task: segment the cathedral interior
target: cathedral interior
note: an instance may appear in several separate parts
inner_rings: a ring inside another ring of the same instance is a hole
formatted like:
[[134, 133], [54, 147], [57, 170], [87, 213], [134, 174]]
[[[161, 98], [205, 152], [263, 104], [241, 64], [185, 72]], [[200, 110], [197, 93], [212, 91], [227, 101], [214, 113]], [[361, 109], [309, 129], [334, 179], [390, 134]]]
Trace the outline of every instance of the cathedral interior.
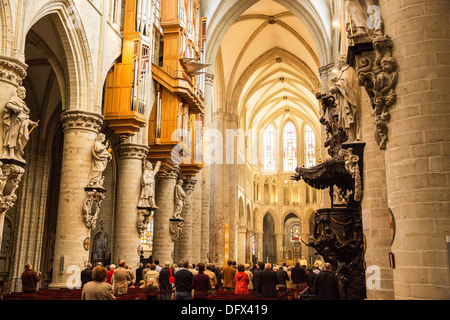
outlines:
[[141, 261], [201, 262], [224, 266], [230, 258], [239, 264], [263, 262], [292, 265], [304, 258], [311, 265], [319, 256], [339, 272], [347, 297], [373, 300], [450, 299], [449, 267], [450, 255], [450, 98], [448, 84], [450, 77], [450, 2], [446, 0], [53, 0], [0, 0], [0, 245], [0, 285], [3, 293], [20, 292], [23, 267], [28, 262], [42, 272], [41, 288], [65, 288], [88, 262], [109, 265], [123, 259], [135, 269]]

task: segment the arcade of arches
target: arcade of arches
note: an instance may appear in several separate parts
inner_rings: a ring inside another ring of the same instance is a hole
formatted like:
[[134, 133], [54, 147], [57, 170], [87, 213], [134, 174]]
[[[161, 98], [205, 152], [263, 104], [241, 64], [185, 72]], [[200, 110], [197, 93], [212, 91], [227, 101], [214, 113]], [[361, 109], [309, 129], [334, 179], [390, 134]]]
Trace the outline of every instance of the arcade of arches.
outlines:
[[448, 106], [450, 3], [446, 0], [221, 0], [56, 0], [48, 1], [0, 0], [0, 118], [1, 142], [0, 280], [5, 291], [21, 291], [20, 276], [26, 261], [43, 272], [42, 287], [65, 288], [73, 266], [83, 269], [86, 261], [108, 264], [124, 259], [133, 267], [143, 260], [211, 262], [222, 267], [227, 258], [242, 263], [268, 262], [293, 264], [303, 257], [311, 264], [318, 253], [308, 242], [316, 236], [317, 210], [339, 204], [348, 195], [315, 187], [305, 179], [292, 179], [298, 167], [306, 171], [329, 165], [336, 142], [332, 125], [327, 129], [325, 94], [333, 97], [338, 108], [335, 117], [348, 142], [365, 145], [359, 168], [362, 181], [360, 208], [366, 278], [371, 280], [376, 265], [378, 286], [367, 286], [367, 299], [450, 299], [449, 271], [450, 221], [449, 211], [450, 155]]

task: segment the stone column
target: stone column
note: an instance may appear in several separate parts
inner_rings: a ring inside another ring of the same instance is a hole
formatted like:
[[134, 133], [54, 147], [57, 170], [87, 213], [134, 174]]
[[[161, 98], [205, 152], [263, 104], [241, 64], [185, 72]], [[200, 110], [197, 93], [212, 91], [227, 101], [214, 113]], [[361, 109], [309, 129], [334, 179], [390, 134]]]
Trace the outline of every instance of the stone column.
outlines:
[[194, 261], [193, 252], [193, 241], [192, 237], [193, 231], [193, 223], [199, 223], [199, 221], [193, 221], [193, 210], [192, 212], [193, 205], [192, 201], [194, 188], [198, 180], [192, 179], [195, 177], [187, 177], [183, 179], [183, 189], [186, 193], [185, 204], [181, 215], [184, 220], [184, 224], [183, 229], [178, 239], [175, 244], [176, 251], [175, 254], [175, 261], [177, 262], [181, 260], [188, 259], [190, 263], [198, 263], [198, 261]]
[[369, 98], [367, 94], [363, 92], [361, 109], [362, 113], [362, 137], [366, 144], [364, 150], [363, 195], [361, 203], [363, 224], [363, 232], [366, 238], [366, 251], [364, 257], [366, 264], [366, 278], [369, 282], [374, 273], [373, 266], [380, 267], [380, 287], [376, 288], [366, 288], [367, 298], [373, 300], [390, 300], [394, 299], [393, 286], [393, 273], [389, 263], [389, 253], [391, 249], [390, 233], [389, 212], [387, 196], [384, 152], [380, 150], [376, 142], [373, 138], [373, 119], [371, 115], [371, 106]]
[[277, 264], [283, 259], [282, 255], [283, 241], [283, 235], [282, 233], [278, 233], [275, 235], [276, 239], [276, 261], [272, 262], [274, 263], [278, 263]]
[[74, 110], [64, 112], [61, 117], [64, 133], [63, 158], [61, 168], [61, 178], [56, 235], [54, 254], [52, 288], [64, 288], [68, 286], [80, 286], [80, 281], [76, 271], [84, 269], [84, 263], [89, 260], [89, 252], [88, 245], [90, 241], [90, 232], [85, 223], [83, 215], [83, 205], [86, 197], [85, 188], [89, 181], [92, 163], [91, 149], [97, 137], [103, 121], [101, 115], [84, 111]]
[[196, 175], [197, 183], [193, 193], [192, 200], [193, 205], [192, 208], [193, 225], [192, 230], [192, 247], [193, 245], [192, 254], [192, 259], [193, 263], [197, 263], [202, 262], [206, 263], [208, 261], [201, 258], [201, 250], [203, 246], [202, 239], [202, 203], [202, 189], [203, 181], [201, 180], [202, 176], [201, 172]]
[[[204, 157], [204, 166], [201, 173], [203, 182], [202, 187], [202, 200], [201, 223], [201, 248], [200, 259], [205, 262], [211, 261], [210, 250], [210, 226], [211, 190], [210, 158]], [[207, 73], [205, 76], [205, 99], [204, 103], [205, 109], [204, 129], [205, 134], [211, 127], [211, 112], [213, 105], [213, 100], [212, 96], [214, 76], [213, 74]]]
[[394, 45], [393, 55], [398, 65], [397, 103], [390, 108], [391, 119], [388, 123], [389, 135], [385, 157], [387, 166], [386, 170], [388, 202], [396, 221], [396, 236], [391, 249], [395, 256], [394, 283], [395, 298], [400, 299], [449, 299], [450, 287], [448, 253], [446, 245], [446, 236], [450, 235], [449, 197], [450, 193], [450, 151], [449, 108], [450, 98], [448, 88], [448, 80], [450, 76], [450, 67], [448, 38], [450, 2], [445, 0], [431, 2], [426, 0], [406, 1], [397, 1], [379, 0], [385, 27], [385, 33], [391, 37]]
[[238, 240], [237, 247], [237, 261], [238, 265], [239, 263], [243, 264], [246, 262], [246, 258], [247, 238], [247, 230], [246, 226], [239, 226], [237, 229], [237, 236]]
[[[13, 58], [0, 55], [0, 119], [2, 119], [5, 113], [4, 108], [5, 104], [14, 96], [16, 96], [17, 87], [21, 85], [23, 79], [27, 76], [26, 70], [28, 66], [21, 61]], [[2, 209], [0, 212], [0, 247], [2, 239], [5, 215], [9, 208], [14, 205], [14, 202], [2, 200]], [[3, 133], [0, 136], [0, 146], [3, 146]], [[3, 124], [0, 120], [0, 127], [2, 133], [3, 131]], [[3, 153], [3, 148], [0, 148], [0, 152]]]
[[152, 251], [153, 260], [158, 259], [163, 263], [166, 261], [174, 262], [174, 241], [169, 228], [170, 226], [170, 220], [173, 216], [175, 207], [175, 188], [180, 172], [179, 168], [176, 167], [170, 171], [166, 176], [156, 178], [156, 184], [155, 201], [159, 209], [155, 210], [154, 219], [153, 246], [153, 253]]
[[257, 260], [260, 261], [264, 261], [263, 252], [264, 252], [263, 243], [263, 232], [256, 232], [256, 250]]
[[114, 246], [112, 263], [118, 265], [119, 259], [124, 259], [128, 265], [135, 269], [140, 260], [138, 253], [138, 247], [140, 244], [140, 236], [137, 226], [137, 207], [141, 191], [141, 182], [143, 170], [143, 164], [149, 149], [147, 146], [136, 144], [122, 143], [117, 147], [118, 155], [118, 167], [117, 190], [115, 219], [114, 236]]

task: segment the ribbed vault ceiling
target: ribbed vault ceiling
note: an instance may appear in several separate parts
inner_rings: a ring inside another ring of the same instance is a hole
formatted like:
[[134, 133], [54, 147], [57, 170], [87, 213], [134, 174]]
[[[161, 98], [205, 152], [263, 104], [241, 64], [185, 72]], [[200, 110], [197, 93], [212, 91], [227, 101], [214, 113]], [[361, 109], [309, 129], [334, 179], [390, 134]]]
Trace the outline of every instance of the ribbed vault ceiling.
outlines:
[[280, 118], [286, 117], [286, 112], [292, 117], [298, 118], [298, 122], [305, 121], [318, 128], [319, 110], [319, 104], [313, 92], [319, 88], [320, 80], [318, 72], [319, 61], [314, 41], [304, 24], [284, 7], [271, 0], [261, 0], [244, 12], [228, 31], [223, 39], [220, 49], [221, 58], [222, 82], [227, 106], [234, 109], [227, 111], [239, 114], [240, 127], [246, 129], [260, 129], [270, 122]]

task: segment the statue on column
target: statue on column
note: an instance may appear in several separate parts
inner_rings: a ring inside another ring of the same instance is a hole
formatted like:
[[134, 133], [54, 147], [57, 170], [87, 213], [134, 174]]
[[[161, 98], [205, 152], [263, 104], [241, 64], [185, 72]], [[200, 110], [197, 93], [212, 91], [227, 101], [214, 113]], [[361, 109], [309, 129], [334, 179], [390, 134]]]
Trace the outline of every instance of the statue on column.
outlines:
[[182, 180], [178, 180], [175, 189], [175, 208], [173, 217], [176, 219], [182, 219], [181, 215], [183, 208], [185, 204], [186, 193], [182, 187], [183, 186], [183, 182]]
[[335, 95], [337, 105], [339, 109], [339, 124], [346, 132], [350, 142], [361, 140], [360, 123], [361, 112], [360, 109], [361, 99], [359, 82], [356, 76], [354, 69], [347, 65], [345, 56], [341, 56], [338, 60], [337, 65], [337, 74], [332, 80], [332, 84], [330, 84], [330, 93]]
[[24, 161], [22, 157], [24, 153], [24, 149], [29, 139], [29, 125], [38, 126], [38, 123], [30, 120], [30, 111], [24, 100], [26, 96], [26, 91], [24, 87], [20, 86], [17, 89], [17, 96], [13, 96], [5, 105], [6, 112], [3, 118], [4, 131], [3, 134], [3, 157], [8, 158], [16, 159]]
[[92, 156], [92, 170], [91, 175], [89, 181], [89, 187], [103, 187], [104, 178], [102, 175], [107, 166], [107, 162], [111, 160], [110, 147], [109, 141], [105, 142], [106, 138], [103, 133], [99, 133], [95, 142], [91, 150]]
[[376, 0], [345, 0], [345, 9], [348, 15], [347, 31], [348, 37], [354, 41], [360, 42], [371, 36], [369, 35], [378, 36], [382, 35], [383, 23], [381, 17], [381, 11]]
[[155, 177], [159, 170], [161, 166], [160, 160], [156, 165], [154, 169], [152, 164], [150, 161], [146, 161], [141, 184], [142, 188], [139, 202], [137, 207], [144, 208], [149, 208], [158, 209], [155, 202]]

